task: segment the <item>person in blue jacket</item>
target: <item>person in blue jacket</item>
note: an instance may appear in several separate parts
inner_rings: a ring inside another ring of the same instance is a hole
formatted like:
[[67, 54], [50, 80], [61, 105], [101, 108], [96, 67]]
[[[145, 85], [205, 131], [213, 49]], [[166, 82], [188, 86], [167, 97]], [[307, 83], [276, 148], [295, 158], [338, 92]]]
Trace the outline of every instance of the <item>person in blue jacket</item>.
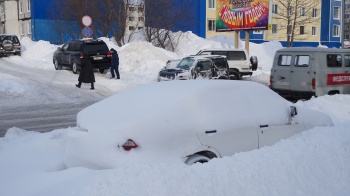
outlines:
[[112, 54], [111, 70], [110, 68], [111, 72], [111, 80], [113, 77], [114, 79], [116, 74], [116, 78], [116, 79], [120, 79], [119, 68], [119, 57], [117, 51], [113, 48], [111, 48], [110, 51]]

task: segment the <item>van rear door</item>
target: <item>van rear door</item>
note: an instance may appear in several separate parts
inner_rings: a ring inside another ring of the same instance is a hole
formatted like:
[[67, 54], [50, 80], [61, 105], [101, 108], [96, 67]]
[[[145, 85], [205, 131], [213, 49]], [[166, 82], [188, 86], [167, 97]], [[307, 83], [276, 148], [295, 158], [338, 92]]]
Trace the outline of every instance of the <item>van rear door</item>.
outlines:
[[305, 54], [301, 53], [299, 54], [295, 54], [294, 57], [293, 65], [293, 69], [291, 69], [291, 90], [295, 91], [304, 92], [310, 92], [312, 88], [311, 73], [311, 68], [310, 63], [311, 65], [311, 59], [310, 54]]
[[290, 54], [277, 53], [274, 60], [274, 64], [272, 69], [271, 72], [272, 78], [273, 76], [271, 83], [273, 89], [284, 90], [290, 90], [290, 80], [292, 61], [292, 55]]

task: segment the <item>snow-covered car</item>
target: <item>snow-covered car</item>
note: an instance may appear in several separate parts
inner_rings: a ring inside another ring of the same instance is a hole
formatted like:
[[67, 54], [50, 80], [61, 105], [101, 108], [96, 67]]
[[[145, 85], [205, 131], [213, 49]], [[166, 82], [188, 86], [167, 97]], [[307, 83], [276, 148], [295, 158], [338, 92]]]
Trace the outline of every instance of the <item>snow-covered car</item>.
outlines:
[[226, 57], [218, 55], [193, 55], [184, 58], [177, 64], [175, 68], [172, 67], [163, 69], [159, 72], [158, 76], [157, 81], [179, 80], [198, 79], [229, 79], [229, 69]]
[[182, 163], [191, 164], [199, 162], [203, 163], [215, 158], [232, 155], [239, 152], [249, 151], [270, 145], [316, 126], [334, 126], [331, 118], [326, 114], [297, 106], [281, 97], [266, 86], [255, 82], [230, 80], [197, 80], [179, 81], [178, 80], [138, 86], [116, 94], [92, 105], [79, 112], [77, 116], [77, 131], [71, 133], [67, 143], [64, 162], [67, 167], [85, 167], [94, 169], [109, 168], [114, 168], [124, 164], [159, 162]]

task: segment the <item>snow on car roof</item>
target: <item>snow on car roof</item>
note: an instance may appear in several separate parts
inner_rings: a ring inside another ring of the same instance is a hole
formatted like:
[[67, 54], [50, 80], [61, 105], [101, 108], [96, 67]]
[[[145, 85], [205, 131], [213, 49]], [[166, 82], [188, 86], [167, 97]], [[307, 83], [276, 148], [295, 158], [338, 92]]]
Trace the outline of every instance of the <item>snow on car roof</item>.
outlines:
[[[254, 82], [244, 81], [216, 80], [187, 80], [185, 81], [172, 81], [143, 85], [121, 92], [92, 105], [79, 112], [77, 116], [77, 122], [79, 126], [90, 131], [94, 130], [109, 129], [106, 127], [101, 129], [101, 125], [112, 125], [118, 127], [126, 126], [140, 122], [150, 122], [163, 124], [177, 122], [187, 123], [187, 119], [195, 118], [199, 121], [205, 122], [207, 120], [221, 122], [227, 122], [234, 123], [238, 126], [249, 123], [254, 124], [264, 123], [268, 118], [270, 122], [279, 122], [283, 121], [287, 122], [288, 116], [287, 109], [291, 103], [289, 103], [265, 86]], [[267, 111], [274, 114], [269, 116], [265, 115]]]

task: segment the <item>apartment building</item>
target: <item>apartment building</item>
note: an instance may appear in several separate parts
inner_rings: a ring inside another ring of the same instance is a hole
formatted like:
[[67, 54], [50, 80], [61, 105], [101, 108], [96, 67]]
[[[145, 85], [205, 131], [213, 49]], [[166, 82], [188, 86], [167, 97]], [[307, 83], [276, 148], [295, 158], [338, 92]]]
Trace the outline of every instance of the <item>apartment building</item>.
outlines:
[[18, 8], [18, 2], [15, 0], [0, 0], [0, 34], [14, 34], [18, 36], [18, 38], [20, 34], [19, 27], [18, 16], [17, 12]]
[[128, 14], [127, 15], [127, 25], [125, 34], [128, 35], [138, 30], [142, 29], [145, 25], [145, 18], [144, 11], [145, 13], [144, 5], [133, 5], [129, 4], [131, 5], [127, 5]]
[[18, 0], [18, 16], [19, 30], [20, 34], [19, 38], [27, 37], [32, 38], [32, 34], [31, 15], [31, 4], [30, 0]]

